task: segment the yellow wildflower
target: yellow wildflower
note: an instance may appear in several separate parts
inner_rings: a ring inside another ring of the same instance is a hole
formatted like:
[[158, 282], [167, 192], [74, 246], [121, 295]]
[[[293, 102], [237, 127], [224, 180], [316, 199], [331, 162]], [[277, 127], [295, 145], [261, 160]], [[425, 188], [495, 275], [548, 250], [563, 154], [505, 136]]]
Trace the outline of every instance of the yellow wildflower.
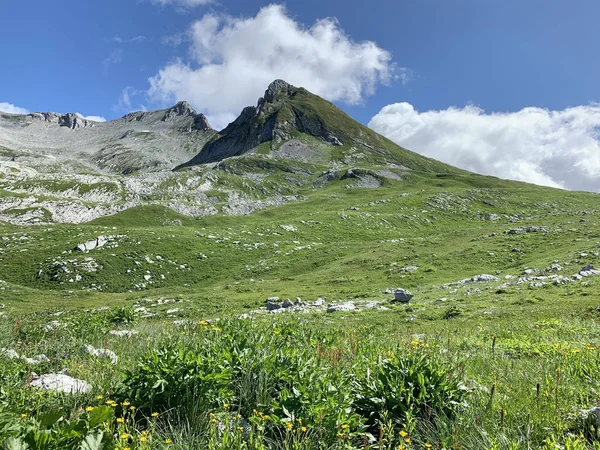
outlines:
[[158, 412], [154, 412], [150, 415], [155, 418], [159, 416], [159, 413]]
[[285, 426], [288, 430], [292, 428], [293, 426], [294, 425], [290, 422], [287, 422], [286, 421]]
[[89, 407], [86, 407], [86, 411], [89, 412], [93, 411], [94, 407], [90, 406], [87, 406]]
[[23, 419], [27, 417], [27, 414], [26, 413], [22, 413], [20, 417]]
[[124, 418], [120, 417], [121, 418], [117, 418], [116, 421], [119, 423], [123, 423], [125, 422]]
[[139, 438], [139, 441], [143, 443], [146, 442], [147, 438], [143, 436]]
[[408, 433], [407, 432], [403, 430], [404, 431], [400, 431], [400, 433], [399, 433], [402, 438], [406, 437], [407, 435], [408, 437]]
[[301, 429], [302, 432], [306, 432], [307, 431], [307, 427], [306, 426], [302, 426]]
[[165, 444], [171, 444], [172, 442], [171, 440], [167, 438], [166, 440], [165, 438]]
[[125, 440], [129, 438], [131, 436], [127, 433], [122, 433], [120, 436], [121, 439]]

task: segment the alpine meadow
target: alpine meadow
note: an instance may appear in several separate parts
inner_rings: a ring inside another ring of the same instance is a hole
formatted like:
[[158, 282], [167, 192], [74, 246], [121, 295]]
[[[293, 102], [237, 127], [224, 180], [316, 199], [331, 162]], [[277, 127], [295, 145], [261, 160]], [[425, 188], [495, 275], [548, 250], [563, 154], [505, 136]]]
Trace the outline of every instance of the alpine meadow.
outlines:
[[433, 160], [403, 148], [356, 121], [331, 102], [278, 79], [269, 85], [263, 97], [220, 132], [212, 128], [206, 116], [183, 101], [168, 109], [135, 112], [105, 123], [61, 113], [0, 114], [0, 447], [7, 450], [60, 449], [408, 450], [417, 449], [600, 449], [600, 197], [595, 193], [569, 191], [480, 175]]

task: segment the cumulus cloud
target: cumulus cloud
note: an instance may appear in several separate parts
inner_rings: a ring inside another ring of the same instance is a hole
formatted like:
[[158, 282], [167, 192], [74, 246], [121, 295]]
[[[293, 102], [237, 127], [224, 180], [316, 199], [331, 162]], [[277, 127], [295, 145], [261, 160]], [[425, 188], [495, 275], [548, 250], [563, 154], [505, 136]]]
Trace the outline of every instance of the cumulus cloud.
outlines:
[[261, 9], [255, 17], [244, 18], [207, 14], [192, 24], [189, 33], [191, 61], [176, 60], [162, 68], [159, 73], [149, 79], [150, 84], [149, 95], [155, 101], [165, 104], [186, 99], [197, 109], [205, 113], [213, 125], [221, 127], [236, 117], [244, 106], [255, 104], [257, 99], [274, 79], [281, 78], [296, 86], [302, 86], [332, 101], [344, 101], [351, 104], [360, 103], [364, 97], [373, 93], [378, 84], [390, 82], [399, 73], [402, 81], [410, 72], [395, 70], [390, 53], [370, 41], [356, 42], [344, 33], [336, 19], [322, 18], [307, 28], [290, 17], [282, 5], [270, 5]]
[[84, 119], [92, 121], [101, 122], [106, 122], [106, 120], [104, 117], [91, 115], [89, 116], [85, 116], [80, 113], [75, 113], [78, 117]]
[[446, 110], [419, 112], [409, 103], [396, 103], [385, 107], [369, 121], [369, 127], [407, 148], [425, 155], [474, 172], [550, 186], [579, 190], [600, 191], [600, 104], [578, 106], [556, 111], [532, 107], [509, 113], [487, 113], [480, 108], [470, 105], [460, 108], [451, 107]]
[[0, 102], [0, 112], [10, 113], [15, 114], [28, 114], [29, 112], [27, 109], [15, 106], [15, 105], [5, 102]]

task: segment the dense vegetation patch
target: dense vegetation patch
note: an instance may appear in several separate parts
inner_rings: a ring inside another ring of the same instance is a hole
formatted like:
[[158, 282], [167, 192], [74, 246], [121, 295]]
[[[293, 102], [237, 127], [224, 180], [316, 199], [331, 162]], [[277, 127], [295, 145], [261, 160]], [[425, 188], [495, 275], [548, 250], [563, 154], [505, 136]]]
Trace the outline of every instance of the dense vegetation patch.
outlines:
[[[81, 313], [39, 313], [20, 317], [13, 325], [0, 321], [0, 348], [11, 349], [23, 357], [14, 358], [4, 351], [0, 355], [0, 449], [161, 449], [300, 449], [547, 448], [599, 448], [596, 417], [583, 412], [594, 403], [598, 380], [600, 336], [598, 323], [572, 320], [546, 319], [503, 331], [490, 326], [457, 334], [460, 328], [448, 327], [435, 334], [395, 333], [379, 313], [338, 316], [333, 327], [313, 317], [246, 320], [190, 321], [175, 327], [159, 322], [139, 321], [127, 307]], [[36, 377], [34, 373], [66, 372], [93, 385], [90, 392], [73, 395], [29, 388], [28, 383]], [[114, 350], [119, 356], [119, 364], [86, 353], [84, 344]], [[112, 331], [129, 331], [133, 324], [141, 334], [118, 338]], [[49, 358], [39, 363], [30, 363], [23, 358], [43, 353]]]

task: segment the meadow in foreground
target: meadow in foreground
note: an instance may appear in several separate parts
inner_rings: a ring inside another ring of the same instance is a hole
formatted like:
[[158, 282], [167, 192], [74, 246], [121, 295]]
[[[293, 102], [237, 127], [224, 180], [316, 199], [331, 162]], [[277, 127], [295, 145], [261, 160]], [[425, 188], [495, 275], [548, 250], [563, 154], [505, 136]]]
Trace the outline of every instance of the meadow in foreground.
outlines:
[[[469, 320], [448, 314], [422, 322], [409, 319], [418, 308], [397, 305], [384, 312], [365, 312], [323, 317], [314, 315], [246, 320], [190, 321], [181, 325], [136, 320], [125, 310], [62, 314], [59, 318], [64, 327], [50, 330], [46, 326], [55, 316], [45, 312], [2, 321], [1, 343], [23, 355], [47, 354], [49, 361], [34, 366], [21, 359], [2, 357], [0, 440], [5, 449], [146, 449], [154, 448], [189, 449], [427, 449], [600, 448], [597, 417], [587, 411], [598, 402], [600, 327], [596, 311], [538, 320]], [[94, 389], [82, 395], [58, 394], [27, 387], [35, 372], [56, 372], [66, 368], [71, 376], [89, 381]], [[115, 366], [106, 358], [89, 356], [81, 347], [87, 344], [113, 349], [120, 359]], [[133, 327], [141, 332], [129, 338], [107, 334], [112, 329], [129, 329]]]

